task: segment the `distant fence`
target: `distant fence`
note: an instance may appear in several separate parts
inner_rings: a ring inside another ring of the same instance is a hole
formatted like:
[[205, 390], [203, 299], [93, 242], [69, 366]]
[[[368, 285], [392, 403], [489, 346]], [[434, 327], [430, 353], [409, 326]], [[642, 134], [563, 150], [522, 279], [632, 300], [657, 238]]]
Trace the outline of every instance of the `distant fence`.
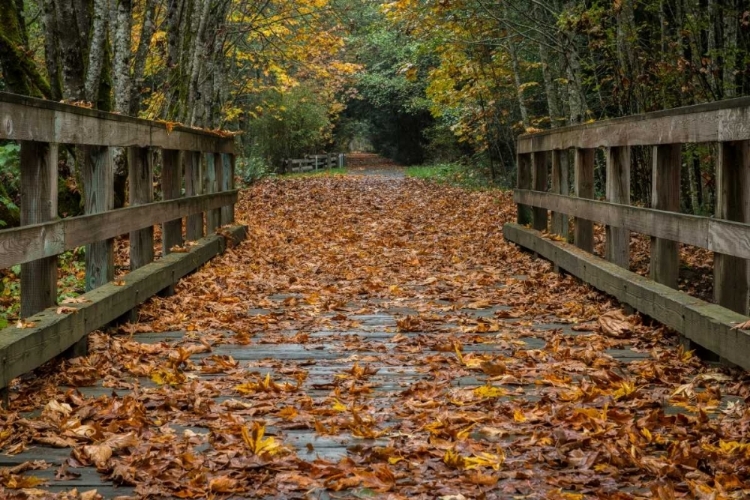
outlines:
[[[233, 224], [238, 193], [234, 188], [234, 139], [208, 132], [92, 110], [58, 103], [0, 93], [0, 139], [20, 142], [21, 184], [21, 227], [0, 231], [0, 269], [21, 264], [21, 320], [17, 325], [0, 330], [0, 388], [7, 387], [11, 380], [68, 350], [72, 355], [85, 353], [85, 335], [126, 314], [153, 295], [166, 289], [226, 248], [225, 236], [244, 237], [244, 228], [235, 225], [221, 231], [223, 235], [213, 234], [220, 226]], [[85, 215], [61, 220], [58, 216], [58, 149], [63, 145], [75, 146], [82, 173]], [[85, 294], [74, 302], [57, 308], [58, 255], [86, 244]], [[114, 175], [113, 148], [126, 147], [128, 161], [129, 207], [114, 210]], [[130, 274], [114, 283], [114, 237], [130, 234]], [[154, 225], [162, 224], [162, 258], [154, 263]], [[158, 153], [161, 164], [161, 179], [154, 178], [154, 160]], [[161, 193], [155, 192], [154, 185], [161, 185]], [[195, 242], [185, 246], [183, 220], [186, 240]], [[165, 201], [155, 202], [157, 194]]]
[[330, 153], [322, 155], [309, 155], [302, 159], [286, 159], [282, 161], [282, 169], [281, 173], [296, 173], [312, 171], [323, 169], [342, 168], [346, 166], [346, 155], [342, 153]]
[[[750, 97], [558, 129], [520, 137], [518, 141], [518, 187], [514, 196], [518, 206], [518, 223], [504, 226], [505, 238], [536, 252], [567, 271], [681, 333], [691, 341], [746, 369], [750, 369], [750, 333], [736, 326], [748, 320], [750, 255]], [[716, 143], [717, 202], [715, 216], [711, 218], [678, 213], [680, 209], [682, 145], [691, 143]], [[714, 304], [707, 303], [675, 290], [678, 282], [680, 242], [714, 251]], [[643, 146], [652, 148], [652, 209], [630, 206], [631, 148]], [[652, 237], [650, 260], [651, 280], [629, 272], [630, 230]], [[606, 160], [606, 201], [594, 201], [595, 152], [603, 147]], [[606, 225], [606, 260], [594, 257], [593, 221]], [[568, 240], [569, 216], [574, 218], [573, 246], [560, 241]], [[568, 178], [571, 163], [573, 167], [573, 192], [571, 196]], [[548, 229], [558, 237], [552, 238], [543, 235]], [[553, 212], [549, 226], [548, 210]]]

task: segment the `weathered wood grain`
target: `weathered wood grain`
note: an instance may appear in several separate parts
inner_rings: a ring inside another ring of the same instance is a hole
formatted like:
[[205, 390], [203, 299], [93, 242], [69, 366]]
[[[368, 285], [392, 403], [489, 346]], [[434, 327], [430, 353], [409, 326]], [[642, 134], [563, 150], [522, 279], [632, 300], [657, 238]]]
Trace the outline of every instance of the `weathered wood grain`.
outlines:
[[577, 147], [586, 148], [646, 145], [681, 144], [689, 143], [750, 140], [750, 97], [741, 98], [626, 117], [594, 123], [561, 128], [528, 135], [521, 135], [518, 140], [518, 154], [524, 154]]
[[[38, 142], [22, 141], [21, 145], [20, 158], [21, 167], [20, 206], [20, 224], [25, 225], [43, 223], [57, 218], [58, 207], [57, 198], [57, 153], [58, 149], [56, 145]], [[55, 304], [57, 299], [57, 258], [51, 256], [23, 264], [21, 268], [21, 317], [27, 317]]]
[[599, 258], [568, 244], [545, 239], [539, 232], [514, 224], [506, 224], [503, 229], [504, 238], [535, 252], [591, 285], [679, 332], [694, 342], [745, 369], [750, 369], [750, 331], [733, 329], [737, 324], [749, 320], [745, 316], [715, 304], [710, 304], [631, 272], [615, 264]]
[[[152, 203], [154, 199], [153, 186], [153, 172], [152, 153], [150, 148], [131, 147], [128, 151], [129, 172], [128, 176], [129, 184], [130, 205], [134, 206]], [[135, 270], [148, 264], [154, 260], [154, 235], [153, 226], [149, 226], [130, 233], [130, 269]]]
[[[567, 150], [563, 151], [552, 151], [552, 163], [551, 192], [560, 195], [569, 196], [569, 153]], [[569, 220], [566, 214], [558, 212], [552, 212], [552, 232], [561, 236], [566, 240], [569, 238]]]
[[[717, 219], [723, 219], [746, 223], [750, 222], [750, 141], [720, 142], [716, 167], [717, 198], [715, 215]], [[748, 260], [721, 253], [714, 253], [714, 299], [716, 303], [741, 314], [748, 314], [748, 295], [749, 291], [748, 280]], [[749, 237], [740, 240], [744, 246], [750, 245]], [[724, 235], [714, 234], [716, 238], [724, 241]]]
[[64, 219], [53, 222], [0, 231], [0, 269], [50, 256], [54, 256], [77, 247], [124, 234], [191, 214], [195, 214], [231, 203], [236, 203], [239, 192], [235, 190], [213, 195], [203, 195], [142, 205], [96, 214]]
[[[519, 154], [517, 157], [517, 188], [527, 190], [532, 188], [531, 159], [531, 155], [523, 155]], [[517, 207], [517, 222], [522, 225], [526, 225], [532, 223], [532, 218], [531, 207], [520, 204]]]
[[[652, 207], [657, 210], [679, 212], [680, 206], [681, 144], [667, 144], [653, 147], [652, 189]], [[653, 238], [651, 244], [650, 267], [650, 276], [654, 281], [677, 289], [679, 271], [679, 246], [676, 241], [659, 238]]]
[[175, 125], [169, 129], [165, 123], [138, 119], [127, 116], [58, 103], [53, 101], [37, 99], [0, 92], [0, 139], [97, 146], [140, 147], [158, 147], [181, 150], [230, 153], [234, 152], [234, 140], [214, 133]]
[[[187, 152], [183, 152], [182, 158], [185, 174], [185, 189], [187, 197], [195, 196], [203, 194], [203, 182], [204, 172], [201, 153]], [[203, 237], [204, 233], [204, 217], [202, 212], [188, 215], [186, 223], [186, 238], [190, 241], [195, 241]]]
[[[213, 154], [204, 155], [205, 174], [203, 178], [203, 192], [212, 194], [217, 192], [217, 185], [215, 157]], [[219, 217], [216, 210], [210, 210], [205, 213], [206, 225], [206, 234], [213, 234], [220, 224]]]
[[[215, 256], [223, 252], [227, 245], [226, 238], [221, 235], [213, 235], [201, 240], [186, 253], [174, 253], [131, 272], [123, 278], [122, 287], [111, 282], [81, 296], [88, 302], [69, 305], [75, 312], [58, 314], [55, 308], [47, 309], [28, 318], [33, 326], [21, 329], [13, 327], [0, 330], [0, 387], [6, 387], [12, 379], [34, 369], [63, 352], [86, 335], [116, 319], [176, 281], [190, 273]], [[236, 240], [244, 239], [247, 229], [243, 226], [229, 227], [229, 232]]]
[[[607, 201], [617, 204], [630, 205], [630, 171], [631, 161], [630, 146], [608, 148], [606, 152], [606, 195]], [[606, 247], [605, 251], [607, 260], [629, 270], [629, 252], [630, 234], [627, 228], [606, 225]]]
[[[86, 215], [103, 213], [114, 209], [114, 170], [112, 152], [112, 148], [93, 146], [85, 146], [80, 148], [83, 158], [83, 177], [85, 202], [84, 211]], [[105, 284], [114, 278], [114, 245], [113, 234], [111, 236], [101, 241], [90, 243], [86, 250], [86, 279], [85, 290], [89, 291]]]
[[[215, 175], [214, 186], [215, 192], [221, 192], [224, 182], [223, 178], [224, 174], [223, 155], [220, 153], [213, 153], [214, 163], [214, 169]], [[219, 208], [213, 210], [213, 218], [215, 219], [217, 227], [218, 227], [224, 224], [221, 216], [223, 211]]]
[[[223, 166], [222, 182], [220, 187], [220, 191], [228, 191], [234, 189], [234, 155], [228, 154], [222, 154], [222, 168]], [[234, 223], [234, 205], [228, 205], [221, 208], [221, 220], [223, 225]]]
[[[575, 150], [574, 171], [574, 193], [576, 197], [590, 199], [594, 197], [594, 173], [595, 149], [581, 149], [579, 148]], [[580, 248], [589, 252], [593, 252], [594, 248], [593, 231], [593, 222], [590, 220], [576, 217], [575, 221], [574, 238], [575, 245]]]
[[[162, 174], [161, 183], [163, 200], [169, 200], [176, 199], [181, 197], [182, 182], [182, 164], [180, 161], [180, 152], [175, 150], [162, 150]], [[176, 246], [182, 246], [183, 242], [182, 231], [182, 218], [163, 223], [162, 236], [162, 252], [164, 256], [170, 253], [170, 249]]]
[[[534, 190], [539, 191], [547, 191], [548, 187], [548, 179], [547, 156], [547, 152], [537, 152], [532, 155], [532, 185]], [[540, 231], [546, 231], [548, 224], [548, 214], [546, 208], [537, 207], [533, 207], [532, 212], [533, 228]]]

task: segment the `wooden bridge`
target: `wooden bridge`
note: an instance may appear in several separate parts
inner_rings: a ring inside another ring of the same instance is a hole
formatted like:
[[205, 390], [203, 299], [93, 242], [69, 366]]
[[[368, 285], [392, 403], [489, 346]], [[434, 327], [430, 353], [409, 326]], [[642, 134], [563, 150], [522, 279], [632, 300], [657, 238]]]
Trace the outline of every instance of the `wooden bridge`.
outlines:
[[[515, 193], [518, 209], [518, 224], [507, 224], [503, 230], [506, 238], [547, 258], [563, 269], [681, 333], [689, 340], [746, 369], [750, 369], [750, 334], [736, 326], [748, 320], [748, 260], [750, 256], [750, 98], [725, 101], [559, 129], [521, 137], [518, 142], [518, 188]], [[682, 145], [715, 142], [718, 151], [716, 165], [717, 190], [716, 212], [712, 218], [680, 214]], [[714, 251], [714, 304], [702, 301], [676, 290], [680, 266], [679, 247], [681, 243]], [[651, 209], [630, 206], [631, 148], [652, 147]], [[629, 271], [630, 230], [652, 237], [651, 247], [650, 280]], [[606, 160], [606, 201], [594, 200], [594, 169], [596, 148], [603, 148]], [[606, 225], [606, 259], [594, 257], [593, 221]], [[569, 188], [569, 167], [573, 155], [573, 194]], [[574, 217], [574, 231], [570, 236], [568, 217]], [[559, 241], [572, 236], [573, 245]]]
[[[243, 238], [244, 228], [233, 225], [237, 192], [234, 188], [234, 138], [202, 131], [72, 106], [0, 93], [0, 139], [20, 141], [21, 169], [21, 227], [0, 231], [0, 269], [21, 264], [21, 319], [17, 326], [0, 330], [0, 388], [6, 388], [11, 380], [66, 352], [72, 356], [84, 354], [87, 334], [123, 316], [153, 295], [169, 290], [177, 281], [223, 251], [229, 239]], [[62, 219], [58, 218], [58, 153], [62, 147], [77, 147], [82, 169], [85, 216]], [[86, 293], [81, 299], [60, 309], [57, 303], [58, 255], [86, 244]], [[128, 207], [114, 210], [114, 148], [127, 148], [129, 189]], [[130, 247], [130, 273], [115, 282], [114, 238], [129, 233]], [[162, 225], [161, 258], [155, 262], [154, 225]], [[160, 179], [153, 176], [157, 154], [161, 170]], [[162, 187], [159, 193], [154, 190], [155, 181]]]
[[[750, 101], [743, 100], [556, 130], [519, 139], [518, 223], [510, 193], [462, 190], [392, 175], [328, 176], [262, 182], [239, 194], [232, 184], [234, 160], [231, 137], [0, 93], [0, 138], [22, 143], [22, 227], [0, 231], [0, 268], [22, 264], [22, 321], [0, 332], [0, 387], [13, 383], [9, 410], [0, 410], [0, 496], [35, 496], [65, 492], [71, 498], [134, 496], [141, 498], [330, 498], [392, 495], [396, 498], [673, 498], [720, 490], [744, 499], [750, 492], [743, 475], [749, 466], [746, 403], [750, 390], [740, 370], [706, 365], [679, 347], [668, 331], [622, 314], [615, 303], [569, 275], [573, 274], [682, 333], [731, 362], [747, 368], [747, 331], [735, 329], [748, 312], [705, 303], [675, 290], [677, 240], [717, 251], [718, 300], [725, 305], [748, 290], [744, 265], [749, 256], [745, 204], [748, 153]], [[721, 217], [703, 218], [678, 214], [679, 143], [720, 141]], [[74, 144], [83, 163], [86, 215], [58, 220], [56, 202], [56, 150]], [[56, 255], [86, 244], [86, 293], [72, 302], [56, 305]], [[654, 209], [629, 206], [630, 150], [638, 145], [654, 146]], [[628, 271], [628, 230], [653, 235], [654, 281]], [[113, 148], [127, 147], [130, 184], [129, 207], [113, 210]], [[607, 202], [593, 200], [594, 148], [607, 147]], [[118, 276], [113, 264], [113, 238], [129, 233], [130, 273]], [[86, 334], [131, 313], [141, 302], [140, 323], [89, 335], [90, 356], [84, 356]], [[607, 260], [593, 256], [593, 220], [607, 224]], [[575, 196], [568, 196], [568, 150], [574, 148]], [[566, 275], [502, 239], [507, 238], [553, 261]], [[72, 358], [21, 376], [61, 353]], [[546, 192], [551, 162], [552, 192]]]

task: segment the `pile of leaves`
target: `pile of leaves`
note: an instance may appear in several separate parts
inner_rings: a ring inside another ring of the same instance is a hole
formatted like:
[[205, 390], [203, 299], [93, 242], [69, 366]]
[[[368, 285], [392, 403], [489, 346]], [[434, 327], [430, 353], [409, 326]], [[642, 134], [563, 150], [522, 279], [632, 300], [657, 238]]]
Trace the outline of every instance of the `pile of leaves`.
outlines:
[[[0, 471], [0, 484], [6, 497], [33, 498], [49, 494], [38, 470], [54, 467], [61, 482], [91, 467], [112, 484], [128, 487], [135, 496], [192, 498], [265, 497], [305, 498], [311, 494], [400, 498], [581, 498], [738, 499], [750, 496], [750, 381], [744, 373], [708, 366], [680, 348], [674, 334], [637, 316], [627, 316], [606, 297], [502, 240], [502, 224], [515, 218], [511, 193], [471, 191], [409, 179], [339, 176], [263, 181], [244, 191], [237, 215], [250, 228], [247, 240], [181, 282], [174, 297], [153, 299], [140, 309], [140, 324], [122, 326], [120, 335], [92, 334], [90, 356], [53, 364], [14, 384], [10, 410], [0, 413], [0, 451], [16, 455], [40, 445], [71, 450], [63, 463], [33, 462]], [[66, 491], [60, 498], [96, 498], [97, 492]], [[155, 343], [140, 333], [178, 331]]]

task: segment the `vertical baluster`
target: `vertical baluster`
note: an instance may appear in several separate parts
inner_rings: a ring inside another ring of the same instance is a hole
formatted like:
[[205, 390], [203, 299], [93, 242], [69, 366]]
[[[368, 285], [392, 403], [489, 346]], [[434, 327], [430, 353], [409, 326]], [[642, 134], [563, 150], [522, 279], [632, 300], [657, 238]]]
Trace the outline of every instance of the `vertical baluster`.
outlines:
[[[556, 150], [552, 152], [552, 193], [569, 196], [569, 156], [567, 150]], [[552, 232], [561, 236], [567, 241], [569, 232], [569, 227], [568, 216], [562, 213], [552, 212]]]
[[[750, 141], [720, 142], [716, 168], [717, 176], [716, 218], [745, 223], [750, 223]], [[715, 253], [714, 258], [714, 298], [716, 303], [744, 315], [748, 315], [748, 275], [749, 269], [747, 260], [741, 258]]]
[[[153, 183], [153, 168], [150, 148], [131, 147], [128, 149], [129, 185], [130, 206], [135, 206], [154, 202]], [[130, 269], [135, 270], [154, 261], [154, 235], [153, 226], [130, 233]]]
[[[675, 144], [673, 145], [662, 145], [653, 147], [652, 190], [652, 208], [657, 210], [677, 212], [680, 210], [681, 145]], [[661, 238], [651, 238], [651, 249], [650, 276], [654, 281], [677, 289], [679, 270], [679, 243]]]
[[[594, 197], [594, 171], [595, 149], [575, 149], [574, 176], [574, 189], [576, 197], [590, 199]], [[585, 219], [577, 218], [575, 220], [574, 242], [577, 247], [589, 252], [593, 252], [594, 248], [593, 231], [593, 222]]]
[[[54, 220], [58, 217], [57, 190], [57, 145], [38, 142], [22, 141], [20, 145], [21, 180], [20, 193], [21, 197], [20, 212], [20, 225], [37, 224]], [[21, 265], [21, 317], [26, 318], [56, 304], [57, 296], [57, 256], [42, 259]]]
[[[182, 163], [180, 160], [180, 151], [174, 150], [162, 150], [163, 163], [162, 168], [162, 179], [161, 183], [164, 200], [169, 200], [176, 199], [181, 197], [182, 180]], [[162, 234], [163, 244], [163, 255], [169, 255], [171, 247], [183, 245], [182, 230], [182, 219], [177, 219], [163, 224]]]
[[[225, 190], [224, 187], [225, 183], [224, 178], [225, 171], [223, 153], [214, 153], [215, 177], [215, 188], [214, 192], [218, 193]], [[217, 208], [213, 210], [217, 225], [218, 228], [226, 223], [222, 216], [223, 212], [223, 208]]]
[[[204, 193], [209, 194], [217, 193], [217, 167], [214, 153], [206, 154], [206, 175], [204, 179]], [[220, 225], [220, 211], [211, 209], [206, 212], [206, 229], [207, 235], [212, 235]]]
[[[223, 169], [221, 191], [229, 191], [234, 189], [234, 171], [233, 167], [234, 159], [234, 154], [222, 154], [221, 157], [222, 162], [221, 163]], [[221, 220], [223, 225], [229, 224], [234, 222], [234, 204], [223, 206], [221, 212]]]
[[[606, 198], [608, 202], [624, 205], [630, 205], [630, 182], [631, 150], [628, 146], [608, 148], [606, 152]], [[606, 226], [606, 259], [624, 268], [629, 270], [629, 249], [630, 231], [624, 228]]]
[[[541, 152], [535, 152], [532, 156], [532, 184], [534, 190], [545, 192], [548, 190], [548, 180], [547, 153], [543, 151]], [[533, 229], [544, 232], [547, 231], [548, 223], [548, 209], [537, 207], [532, 208], [533, 220]]]
[[[195, 196], [203, 194], [203, 183], [202, 154], [198, 152], [189, 152], [185, 151], [182, 157], [184, 163], [185, 179], [185, 189], [187, 197]], [[203, 213], [197, 213], [187, 217], [186, 236], [189, 241], [195, 241], [201, 239], [204, 235], [203, 230], [204, 226]]]
[[[532, 186], [531, 163], [531, 154], [518, 154], [517, 159], [517, 188], [521, 190], [530, 190]], [[526, 225], [532, 223], [531, 207], [521, 204], [517, 204], [517, 222], [521, 225]]]

